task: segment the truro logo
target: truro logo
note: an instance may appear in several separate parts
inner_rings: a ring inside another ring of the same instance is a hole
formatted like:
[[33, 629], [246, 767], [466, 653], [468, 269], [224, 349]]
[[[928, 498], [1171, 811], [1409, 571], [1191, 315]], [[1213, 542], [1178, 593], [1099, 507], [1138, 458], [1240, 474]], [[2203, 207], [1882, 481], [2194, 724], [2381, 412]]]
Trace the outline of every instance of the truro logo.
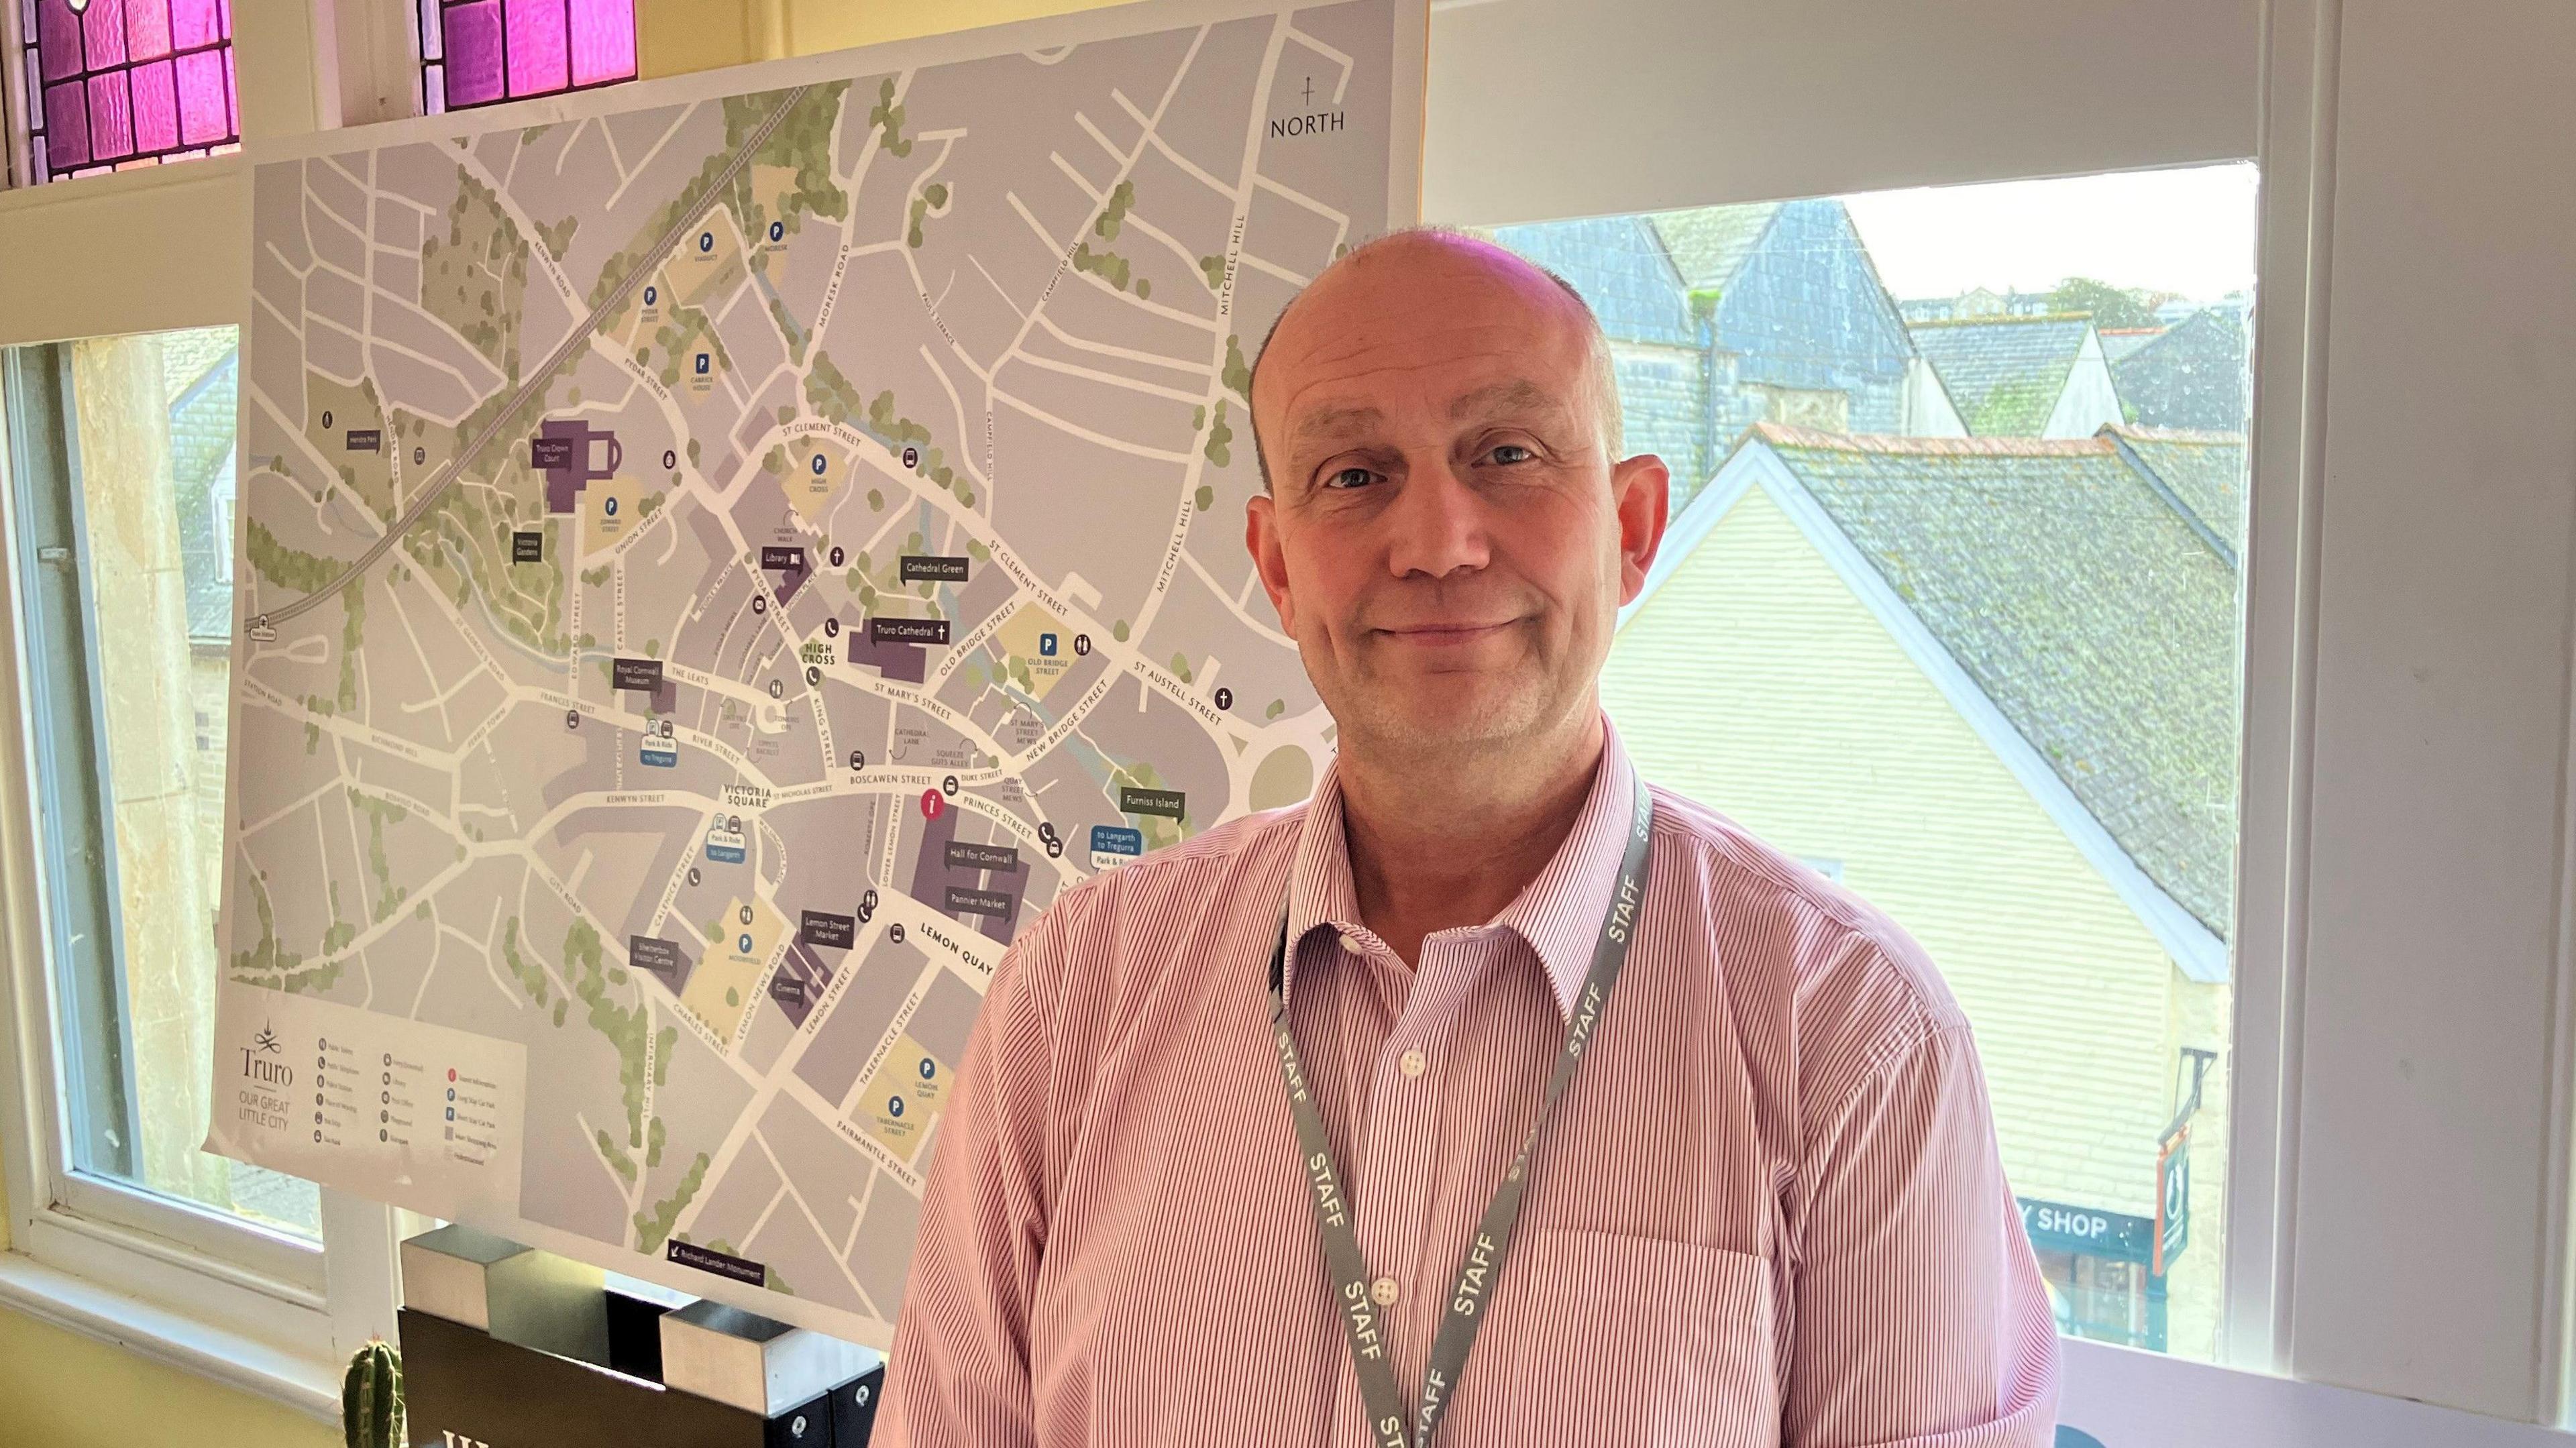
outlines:
[[269, 1023], [264, 1023], [251, 1045], [242, 1049], [243, 1075], [266, 1086], [281, 1088], [291, 1087], [294, 1079], [294, 1070], [279, 1060], [266, 1059], [282, 1054], [282, 1044]]

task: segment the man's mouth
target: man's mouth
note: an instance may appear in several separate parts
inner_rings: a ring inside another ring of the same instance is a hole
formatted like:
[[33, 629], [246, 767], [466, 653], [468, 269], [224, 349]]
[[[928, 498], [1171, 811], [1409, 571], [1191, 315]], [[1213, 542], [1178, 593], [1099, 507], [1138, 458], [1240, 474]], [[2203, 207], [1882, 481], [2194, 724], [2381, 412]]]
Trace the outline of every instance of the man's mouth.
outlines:
[[1474, 643], [1492, 636], [1512, 626], [1513, 619], [1486, 623], [1466, 622], [1446, 622], [1383, 627], [1378, 632], [1407, 644], [1425, 647], [1453, 647]]

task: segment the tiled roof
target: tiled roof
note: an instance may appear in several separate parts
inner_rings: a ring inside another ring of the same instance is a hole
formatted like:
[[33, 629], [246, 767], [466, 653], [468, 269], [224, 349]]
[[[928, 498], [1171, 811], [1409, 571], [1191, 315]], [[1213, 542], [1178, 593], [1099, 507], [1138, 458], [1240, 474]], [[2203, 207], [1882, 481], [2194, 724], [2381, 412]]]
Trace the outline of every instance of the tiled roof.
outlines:
[[2102, 342], [2106, 360], [2114, 364], [2148, 344], [2165, 331], [2162, 327], [2147, 328], [2103, 329], [2098, 332]]
[[1991, 701], [2138, 865], [2216, 936], [2227, 939], [2231, 921], [2237, 755], [2237, 575], [2148, 484], [2107, 435], [2075, 440], [1845, 436], [1762, 423], [1737, 446], [1767, 445]]
[[2127, 448], [2135, 461], [2163, 483], [2196, 521], [2216, 535], [2237, 559], [2243, 555], [2246, 526], [2246, 447], [2243, 433], [2114, 425], [2101, 432]]
[[1654, 215], [1649, 219], [1688, 290], [1723, 290], [1730, 284], [1784, 203], [1756, 203], [1706, 207]]
[[1982, 436], [2038, 436], [2052, 413], [2092, 324], [2085, 314], [2071, 313], [2034, 317], [1988, 317], [1912, 323], [1909, 329], [1919, 352], [1931, 363], [1970, 432]]
[[2148, 425], [2242, 431], [2250, 406], [2247, 336], [2242, 313], [2231, 306], [2213, 306], [2199, 311], [2112, 364], [2113, 378], [2127, 417]]

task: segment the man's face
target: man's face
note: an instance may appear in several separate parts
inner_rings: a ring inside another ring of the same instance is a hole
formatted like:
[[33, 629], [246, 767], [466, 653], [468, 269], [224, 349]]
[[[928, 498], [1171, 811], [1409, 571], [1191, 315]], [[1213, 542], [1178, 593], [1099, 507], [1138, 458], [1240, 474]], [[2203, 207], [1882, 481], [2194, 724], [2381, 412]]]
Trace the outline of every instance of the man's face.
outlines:
[[1254, 418], [1269, 464], [1272, 493], [1252, 501], [1246, 537], [1270, 598], [1348, 744], [1365, 741], [1403, 753], [1493, 747], [1587, 721], [1619, 606], [1637, 594], [1664, 528], [1667, 472], [1656, 457], [1609, 458], [1600, 370], [1583, 316], [1552, 280], [1494, 247], [1457, 237], [1405, 236], [1353, 256], [1320, 279], [1295, 303], [1265, 352], [1253, 390]]

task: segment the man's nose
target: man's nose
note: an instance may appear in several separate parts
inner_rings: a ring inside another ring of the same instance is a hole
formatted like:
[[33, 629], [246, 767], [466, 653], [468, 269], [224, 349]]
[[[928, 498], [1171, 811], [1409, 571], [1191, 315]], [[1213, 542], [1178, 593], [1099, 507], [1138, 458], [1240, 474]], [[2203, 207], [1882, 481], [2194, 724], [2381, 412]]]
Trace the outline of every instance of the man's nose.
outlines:
[[1411, 467], [1394, 505], [1383, 517], [1390, 534], [1387, 565], [1398, 578], [1418, 573], [1439, 579], [1458, 571], [1480, 569], [1491, 560], [1485, 501], [1444, 457]]

